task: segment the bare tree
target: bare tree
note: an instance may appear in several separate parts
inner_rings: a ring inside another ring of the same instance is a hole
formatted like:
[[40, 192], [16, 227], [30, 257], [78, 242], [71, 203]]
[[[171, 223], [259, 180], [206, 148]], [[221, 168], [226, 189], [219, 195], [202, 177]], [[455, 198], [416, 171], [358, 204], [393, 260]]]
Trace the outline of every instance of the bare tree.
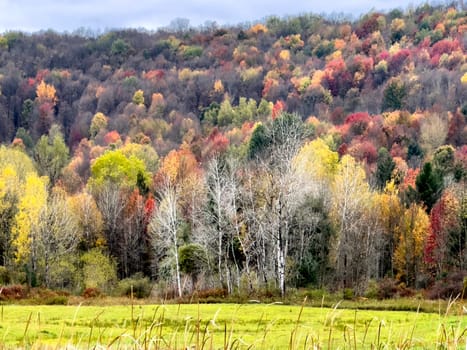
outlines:
[[343, 287], [354, 287], [358, 289], [365, 284], [368, 274], [368, 255], [371, 250], [370, 245], [375, 241], [373, 236], [375, 232], [366, 214], [370, 211], [371, 196], [363, 168], [350, 156], [344, 156], [342, 160], [332, 188], [332, 211], [338, 230], [334, 247], [338, 281], [343, 284]]
[[44, 276], [46, 288], [51, 286], [50, 271], [50, 266], [66, 254], [73, 252], [79, 242], [79, 238], [77, 234], [78, 230], [78, 226], [74, 216], [71, 212], [69, 205], [63, 195], [64, 194], [56, 193], [52, 195], [47, 204], [41, 211], [37, 237], [38, 239], [38, 250], [44, 261]]
[[174, 259], [176, 285], [178, 296], [182, 297], [182, 292], [180, 272], [179, 253], [179, 233], [182, 222], [179, 211], [179, 194], [176, 187], [166, 178], [160, 191], [160, 199], [158, 208], [151, 219], [149, 226], [149, 231], [152, 237], [153, 250], [158, 251], [167, 251], [166, 255]]
[[104, 233], [110, 253], [116, 258], [120, 256], [120, 243], [122, 227], [121, 223], [122, 221], [122, 214], [126, 205], [126, 197], [122, 195], [121, 190], [117, 184], [108, 181], [94, 190], [94, 197], [95, 195], [97, 205], [102, 215], [104, 223]]
[[207, 206], [205, 206], [204, 215], [205, 226], [207, 233], [207, 239], [205, 242], [216, 257], [218, 278], [221, 285], [225, 286], [229, 292], [232, 292], [232, 281], [233, 273], [231, 270], [231, 262], [229, 258], [232, 258], [235, 271], [237, 288], [239, 285], [240, 269], [234, 249], [234, 239], [239, 239], [239, 225], [237, 214], [238, 181], [235, 174], [237, 166], [233, 159], [222, 159], [219, 157], [215, 157], [208, 162], [206, 178], [207, 194]]
[[264, 199], [258, 208], [262, 213], [258, 215], [265, 220], [264, 232], [274, 243], [276, 267], [276, 279], [283, 297], [285, 296], [286, 280], [286, 263], [291, 235], [294, 228], [292, 219], [298, 209], [306, 198], [307, 192], [301, 179], [294, 172], [292, 163], [304, 141], [306, 134], [305, 128], [299, 116], [287, 114], [283, 114], [274, 120], [268, 131], [269, 139], [269, 145], [256, 160], [259, 165], [262, 183]]

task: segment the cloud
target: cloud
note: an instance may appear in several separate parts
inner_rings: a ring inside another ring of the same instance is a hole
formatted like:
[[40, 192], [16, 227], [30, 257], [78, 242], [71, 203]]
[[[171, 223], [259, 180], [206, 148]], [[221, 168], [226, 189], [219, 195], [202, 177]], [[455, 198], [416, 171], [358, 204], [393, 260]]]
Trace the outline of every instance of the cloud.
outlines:
[[[90, 0], [63, 0], [59, 1], [51, 0], [0, 0], [0, 31], [15, 30], [35, 31], [45, 29], [53, 29], [59, 31], [70, 31], [82, 27], [94, 29], [102, 29], [131, 27], [153, 29], [168, 25], [175, 18], [187, 18], [193, 26], [199, 25], [209, 21], [215, 21], [220, 24], [235, 24], [259, 20], [270, 15], [294, 15], [302, 13], [341, 13], [359, 15], [371, 9], [384, 9], [407, 6], [407, 2], [403, 0], [394, 0], [390, 2], [380, 0], [372, 1], [368, 0], [338, 1], [328, 2], [320, 0], [293, 0], [289, 1], [263, 0], [238, 0], [225, 2], [216, 0], [182, 0], [178, 1], [160, 0], [102, 0], [98, 1]], [[417, 0], [416, 3], [422, 3], [422, 0]]]

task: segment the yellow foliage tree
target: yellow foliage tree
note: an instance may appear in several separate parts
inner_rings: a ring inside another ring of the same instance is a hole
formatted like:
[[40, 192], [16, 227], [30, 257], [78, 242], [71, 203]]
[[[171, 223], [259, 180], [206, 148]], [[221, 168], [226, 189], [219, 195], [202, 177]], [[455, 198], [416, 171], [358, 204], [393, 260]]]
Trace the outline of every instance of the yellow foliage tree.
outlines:
[[323, 139], [319, 138], [310, 142], [303, 146], [295, 158], [293, 164], [296, 172], [307, 179], [310, 182], [317, 183], [320, 188], [324, 182], [330, 184], [337, 170], [338, 164], [338, 154], [330, 149]]
[[370, 214], [373, 210], [373, 195], [366, 180], [365, 172], [362, 166], [349, 155], [345, 155], [339, 164], [331, 188], [331, 216], [337, 229], [337, 233], [332, 251], [332, 259], [335, 260], [338, 279], [342, 287], [352, 287], [361, 293], [366, 287], [366, 280], [370, 267], [370, 254], [374, 240], [373, 220]]
[[375, 194], [377, 216], [382, 234], [382, 253], [381, 265], [379, 269], [382, 277], [387, 275], [392, 276], [394, 268], [393, 263], [393, 258], [398, 238], [396, 234], [396, 230], [399, 225], [404, 209], [399, 197], [397, 188], [393, 180], [388, 182], [383, 192], [381, 193]]
[[217, 93], [223, 93], [224, 91], [224, 87], [222, 81], [219, 79], [217, 79], [214, 84], [214, 92]]
[[91, 122], [90, 129], [90, 134], [91, 138], [96, 136], [101, 130], [105, 130], [107, 128], [108, 120], [108, 119], [103, 113], [99, 112], [94, 115], [94, 116]]
[[144, 95], [144, 91], [140, 89], [134, 93], [132, 101], [134, 104], [139, 106], [144, 105], [144, 100], [145, 102]]
[[289, 61], [290, 59], [290, 51], [288, 50], [281, 50], [280, 55], [279, 53], [279, 58], [284, 61]]
[[461, 78], [461, 82], [463, 85], [467, 85], [467, 71]]
[[417, 204], [413, 203], [409, 208], [405, 209], [398, 225], [395, 230], [398, 239], [396, 249], [394, 255], [394, 266], [397, 272], [397, 278], [411, 287], [415, 287], [416, 277], [420, 270], [422, 263], [423, 253], [424, 247], [430, 224], [428, 216], [423, 208]]
[[268, 31], [267, 27], [262, 24], [256, 24], [251, 27], [249, 31], [253, 34], [257, 34], [261, 32], [262, 33], [267, 33]]
[[21, 189], [22, 196], [19, 199], [18, 208], [18, 212], [15, 218], [15, 225], [13, 229], [14, 239], [14, 245], [16, 248], [16, 260], [20, 263], [27, 263], [31, 260], [33, 271], [35, 268], [35, 246], [38, 242], [35, 242], [35, 236], [39, 222], [41, 210], [46, 205], [47, 199], [47, 185], [48, 181], [46, 177], [38, 177], [34, 172], [27, 175], [26, 180]]
[[41, 81], [41, 83], [37, 86], [36, 91], [36, 93], [39, 104], [46, 103], [44, 102], [50, 103], [53, 105], [55, 105], [57, 101], [56, 93], [56, 89], [53, 85], [47, 84], [43, 81]]

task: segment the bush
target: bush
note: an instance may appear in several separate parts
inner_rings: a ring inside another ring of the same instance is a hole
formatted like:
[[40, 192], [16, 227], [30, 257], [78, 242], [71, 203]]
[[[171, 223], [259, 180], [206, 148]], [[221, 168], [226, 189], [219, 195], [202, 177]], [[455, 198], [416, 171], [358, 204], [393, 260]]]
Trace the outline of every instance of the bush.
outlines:
[[448, 275], [444, 278], [435, 282], [433, 286], [426, 292], [426, 297], [430, 299], [447, 299], [459, 297], [461, 296], [465, 299], [467, 296], [465, 295], [467, 291], [465, 289], [467, 283], [463, 273], [453, 273]]
[[330, 297], [330, 293], [327, 290], [323, 289], [312, 289], [306, 291], [305, 296], [310, 300], [322, 300], [324, 296], [325, 299], [326, 298]]
[[379, 282], [378, 287], [377, 295], [378, 299], [388, 299], [392, 298], [397, 294], [398, 290], [397, 284], [397, 280], [388, 278], [385, 278]]
[[413, 289], [406, 287], [405, 283], [399, 283], [396, 279], [385, 278], [378, 283], [378, 287], [377, 294], [378, 299], [389, 299], [397, 297], [410, 297], [415, 295], [415, 291]]
[[368, 286], [365, 292], [365, 297], [370, 299], [374, 299], [378, 298], [379, 291], [379, 287], [378, 283], [374, 280], [370, 280], [368, 284]]
[[4, 286], [0, 287], [0, 300], [16, 300], [23, 299], [26, 297], [27, 293], [27, 289], [22, 285], [13, 285], [9, 286]]
[[67, 305], [68, 303], [68, 297], [64, 295], [56, 295], [58, 296], [54, 296], [44, 299], [43, 304], [46, 305]]
[[134, 297], [139, 298], [145, 298], [150, 296], [152, 289], [152, 285], [148, 277], [144, 277], [141, 273], [137, 273], [131, 277], [121, 280], [118, 284], [117, 289], [117, 293], [121, 296], [131, 296], [132, 292]]
[[354, 290], [350, 288], [345, 288], [343, 291], [343, 299], [346, 300], [352, 300], [354, 297]]
[[99, 297], [103, 294], [102, 293], [98, 288], [87, 288], [82, 292], [81, 296], [87, 299], [90, 298], [94, 298]]

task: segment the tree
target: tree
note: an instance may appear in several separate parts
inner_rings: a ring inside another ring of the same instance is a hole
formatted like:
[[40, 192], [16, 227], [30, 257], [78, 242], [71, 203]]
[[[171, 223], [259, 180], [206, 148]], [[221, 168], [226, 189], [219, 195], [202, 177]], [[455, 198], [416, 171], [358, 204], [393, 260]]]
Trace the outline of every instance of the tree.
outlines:
[[444, 145], [437, 148], [434, 153], [432, 162], [434, 168], [440, 172], [443, 177], [454, 171], [455, 157], [455, 148], [450, 145]]
[[312, 191], [317, 198], [324, 198], [337, 171], [338, 167], [338, 153], [331, 150], [324, 140], [319, 137], [303, 146], [293, 161], [293, 165], [298, 176], [302, 176], [309, 185], [313, 187]]
[[380, 249], [377, 253], [379, 257], [378, 262], [378, 278], [390, 277], [394, 277], [395, 270], [394, 265], [394, 252], [396, 248], [396, 242], [400, 241], [396, 233], [396, 232], [403, 214], [404, 208], [399, 197], [399, 193], [393, 179], [385, 185], [384, 192], [377, 194], [376, 201], [377, 217], [379, 222], [378, 225], [382, 232]]
[[89, 131], [90, 137], [91, 138], [97, 137], [98, 133], [107, 129], [108, 121], [108, 119], [103, 113], [99, 112], [97, 113], [96, 113], [92, 119]]
[[99, 186], [107, 182], [113, 183], [121, 187], [125, 187], [131, 189], [135, 188], [138, 182], [138, 175], [143, 177], [144, 183], [149, 186], [150, 182], [150, 177], [146, 170], [146, 166], [142, 160], [133, 155], [125, 156], [122, 150], [116, 150], [114, 151], [108, 151], [96, 159], [91, 167], [91, 171], [92, 177], [90, 183], [91, 187], [95, 186]]
[[448, 189], [443, 192], [441, 197], [433, 207], [430, 213], [430, 227], [426, 245], [425, 246], [425, 261], [434, 271], [436, 276], [440, 276], [444, 273], [448, 272], [453, 266], [462, 268], [463, 257], [462, 257], [466, 242], [465, 235], [462, 231], [461, 204], [452, 189]]
[[132, 101], [133, 103], [134, 104], [138, 106], [144, 106], [144, 91], [140, 89], [141, 90], [138, 90], [134, 93]]
[[192, 243], [184, 245], [179, 248], [180, 271], [191, 276], [193, 288], [195, 289], [197, 283], [198, 275], [204, 272], [208, 268], [208, 264], [207, 253], [201, 245]]
[[398, 237], [396, 249], [394, 255], [394, 266], [397, 272], [397, 278], [405, 283], [408, 287], [415, 287], [420, 270], [422, 266], [424, 245], [426, 240], [427, 233], [429, 229], [429, 219], [422, 207], [413, 202], [403, 213], [400, 222], [395, 231]]
[[372, 213], [373, 198], [365, 178], [365, 173], [363, 169], [351, 156], [345, 155], [341, 160], [331, 190], [332, 207], [331, 211], [333, 220], [338, 228], [333, 248], [336, 267], [337, 279], [340, 285], [346, 288], [352, 288], [361, 293], [365, 289], [369, 273], [368, 269], [370, 265], [370, 254], [373, 250], [371, 246], [375, 241], [375, 230], [368, 214]]
[[207, 193], [206, 204], [203, 215], [208, 235], [203, 243], [212, 251], [217, 261], [217, 272], [220, 284], [226, 288], [230, 293], [233, 290], [232, 285], [232, 276], [231, 265], [233, 265], [237, 274], [237, 283], [239, 279], [240, 262], [235, 254], [234, 243], [235, 239], [239, 239], [239, 226], [237, 220], [237, 202], [239, 194], [238, 178], [236, 178], [237, 164], [233, 158], [227, 159], [221, 157], [214, 157], [208, 162], [206, 173], [206, 183]]
[[105, 239], [110, 255], [117, 259], [120, 255], [121, 241], [123, 214], [125, 208], [127, 204], [127, 198], [124, 194], [118, 184], [108, 181], [100, 185], [92, 188], [92, 192], [99, 210], [102, 215], [103, 223], [103, 231]]
[[172, 260], [171, 267], [172, 267], [176, 283], [176, 289], [178, 297], [182, 297], [182, 290], [180, 272], [180, 268], [179, 249], [181, 245], [179, 236], [182, 224], [182, 219], [180, 215], [179, 200], [179, 194], [176, 187], [167, 179], [160, 189], [160, 198], [158, 208], [154, 213], [149, 224], [149, 232], [152, 238], [152, 245], [156, 255]]
[[433, 169], [431, 162], [426, 162], [423, 167], [416, 179], [416, 189], [420, 200], [425, 204], [427, 212], [429, 212], [440, 196], [443, 188], [443, 181], [441, 175], [437, 169]]
[[42, 80], [37, 87], [36, 91], [37, 99], [38, 103], [41, 105], [45, 103], [50, 103], [53, 105], [57, 104], [56, 90], [54, 86], [49, 84], [47, 84]]
[[253, 159], [259, 155], [263, 150], [267, 148], [270, 142], [270, 137], [267, 133], [266, 127], [262, 124], [258, 124], [255, 128], [252, 135], [248, 145], [248, 158]]
[[14, 244], [14, 229], [16, 225], [16, 215], [18, 214], [20, 198], [23, 194], [24, 187], [27, 175], [35, 172], [34, 166], [31, 159], [23, 152], [17, 149], [0, 146], [0, 265], [12, 268], [15, 253]]
[[102, 291], [107, 292], [111, 291], [112, 287], [116, 284], [117, 280], [116, 267], [116, 261], [106, 254], [101, 248], [94, 248], [81, 256], [81, 261], [83, 264], [83, 280], [85, 288], [97, 288]]
[[431, 114], [426, 117], [422, 121], [420, 129], [420, 143], [426, 155], [430, 155], [437, 149], [444, 144], [448, 133], [448, 125], [446, 120], [441, 115], [435, 114]]
[[76, 194], [69, 199], [71, 211], [71, 215], [73, 215], [78, 227], [77, 230], [77, 235], [80, 239], [78, 245], [78, 249], [82, 251], [87, 251], [93, 248], [101, 246], [105, 244], [105, 239], [103, 235], [103, 225], [104, 225], [102, 216], [93, 197], [88, 193], [84, 191]]
[[46, 287], [50, 288], [52, 284], [50, 273], [51, 266], [59, 261], [63, 256], [73, 253], [79, 241], [78, 230], [78, 224], [71, 212], [71, 208], [68, 200], [62, 190], [57, 189], [52, 193], [47, 202], [42, 208], [39, 214], [39, 221], [36, 234], [37, 244], [36, 250], [37, 257], [44, 269], [44, 282]]
[[382, 106], [382, 110], [384, 111], [401, 110], [405, 105], [405, 101], [407, 93], [405, 84], [401, 80], [397, 78], [392, 78], [388, 83], [384, 91], [383, 101]]
[[381, 147], [378, 152], [377, 165], [376, 174], [375, 172], [376, 184], [377, 188], [382, 189], [385, 187], [387, 182], [391, 179], [393, 171], [395, 167], [395, 163], [391, 156], [385, 147]]
[[269, 140], [268, 146], [259, 153], [256, 159], [259, 171], [256, 173], [259, 177], [256, 183], [261, 190], [261, 199], [257, 199], [261, 204], [255, 209], [258, 220], [263, 220], [261, 231], [265, 236], [260, 239], [270, 240], [274, 248], [276, 271], [276, 280], [282, 296], [285, 296], [286, 284], [286, 263], [290, 244], [294, 233], [293, 218], [307, 196], [307, 192], [301, 177], [296, 176], [292, 165], [294, 159], [302, 146], [307, 133], [307, 129], [298, 115], [284, 113], [280, 115], [270, 123], [264, 133]]
[[69, 151], [64, 141], [63, 136], [59, 129], [58, 125], [53, 125], [50, 130], [48, 136], [44, 135], [40, 138], [35, 147], [34, 152], [34, 159], [36, 162], [38, 170], [40, 175], [44, 175], [48, 177], [52, 186], [55, 184], [61, 174], [62, 169], [65, 167], [69, 159]]
[[36, 282], [36, 275], [38, 271], [38, 251], [39, 241], [38, 232], [41, 222], [41, 213], [47, 202], [47, 178], [39, 178], [35, 173], [30, 173], [27, 177], [21, 189], [22, 194], [19, 200], [18, 207], [18, 211], [15, 217], [15, 225], [13, 229], [13, 233], [14, 239], [13, 244], [16, 249], [16, 260], [19, 264], [24, 265], [28, 268], [28, 283], [33, 286]]

